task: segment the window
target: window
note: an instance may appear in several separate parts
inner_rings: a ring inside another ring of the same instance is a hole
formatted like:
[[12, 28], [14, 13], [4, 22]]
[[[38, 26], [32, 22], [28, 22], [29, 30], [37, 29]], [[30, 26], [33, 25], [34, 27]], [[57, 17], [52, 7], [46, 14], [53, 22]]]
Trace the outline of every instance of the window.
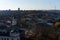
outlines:
[[11, 39], [13, 40], [13, 38]]
[[6, 39], [9, 40], [9, 38]]
[[1, 39], [3, 40], [3, 38]]
[[19, 40], [18, 38], [17, 40]]
[[8, 38], [3, 38], [6, 40]]

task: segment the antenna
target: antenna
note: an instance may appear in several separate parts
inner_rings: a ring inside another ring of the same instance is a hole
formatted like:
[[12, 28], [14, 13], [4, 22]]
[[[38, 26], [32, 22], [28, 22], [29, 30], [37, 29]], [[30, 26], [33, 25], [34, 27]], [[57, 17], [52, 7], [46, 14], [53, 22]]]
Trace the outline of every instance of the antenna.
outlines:
[[52, 2], [50, 1], [49, 0], [49, 4], [52, 9]]
[[56, 4], [55, 6], [55, 11], [56, 9]]

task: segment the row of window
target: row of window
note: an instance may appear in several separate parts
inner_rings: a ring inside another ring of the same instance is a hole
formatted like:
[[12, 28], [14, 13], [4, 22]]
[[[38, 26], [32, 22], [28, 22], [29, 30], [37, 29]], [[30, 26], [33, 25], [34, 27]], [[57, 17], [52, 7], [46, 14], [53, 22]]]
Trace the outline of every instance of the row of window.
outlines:
[[0, 38], [0, 40], [21, 40], [17, 38], [18, 39], [14, 39], [12, 38], [13, 39], [6, 38]]

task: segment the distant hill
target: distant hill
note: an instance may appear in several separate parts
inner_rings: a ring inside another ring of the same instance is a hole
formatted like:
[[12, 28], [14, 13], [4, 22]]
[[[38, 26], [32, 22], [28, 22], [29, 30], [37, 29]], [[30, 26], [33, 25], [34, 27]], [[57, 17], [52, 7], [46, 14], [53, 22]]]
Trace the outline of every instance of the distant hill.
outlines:
[[60, 10], [47, 10], [47, 11], [56, 13], [60, 13]]

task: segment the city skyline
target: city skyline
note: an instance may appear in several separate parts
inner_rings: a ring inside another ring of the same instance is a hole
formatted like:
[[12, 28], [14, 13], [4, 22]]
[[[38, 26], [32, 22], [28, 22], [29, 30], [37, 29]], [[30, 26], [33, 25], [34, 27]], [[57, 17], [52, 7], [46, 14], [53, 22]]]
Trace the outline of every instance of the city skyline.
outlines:
[[17, 8], [20, 8], [22, 10], [49, 10], [53, 9], [54, 10], [55, 9], [60, 10], [60, 6], [59, 3], [60, 5], [60, 0], [0, 0], [0, 10], [6, 10], [10, 9], [13, 10], [17, 10]]

